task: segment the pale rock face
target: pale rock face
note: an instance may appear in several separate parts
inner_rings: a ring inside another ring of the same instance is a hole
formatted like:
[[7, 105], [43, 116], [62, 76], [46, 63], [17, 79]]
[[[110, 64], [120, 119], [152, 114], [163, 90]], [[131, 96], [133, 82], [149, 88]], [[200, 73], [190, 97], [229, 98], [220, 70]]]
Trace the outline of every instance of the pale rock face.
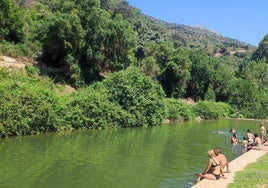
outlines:
[[12, 68], [17, 69], [25, 68], [25, 64], [16, 60], [16, 59], [6, 56], [2, 56], [1, 58], [0, 56], [0, 67]]

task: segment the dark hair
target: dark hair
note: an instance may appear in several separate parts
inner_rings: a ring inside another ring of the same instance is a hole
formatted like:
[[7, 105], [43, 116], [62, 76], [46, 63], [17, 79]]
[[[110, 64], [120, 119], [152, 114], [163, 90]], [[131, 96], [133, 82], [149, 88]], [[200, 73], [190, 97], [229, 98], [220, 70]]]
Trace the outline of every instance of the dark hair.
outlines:
[[217, 156], [220, 152], [221, 154], [221, 152], [219, 148], [216, 148], [215, 147], [214, 152], [216, 155]]
[[258, 135], [256, 132], [254, 135], [255, 138], [259, 136]]

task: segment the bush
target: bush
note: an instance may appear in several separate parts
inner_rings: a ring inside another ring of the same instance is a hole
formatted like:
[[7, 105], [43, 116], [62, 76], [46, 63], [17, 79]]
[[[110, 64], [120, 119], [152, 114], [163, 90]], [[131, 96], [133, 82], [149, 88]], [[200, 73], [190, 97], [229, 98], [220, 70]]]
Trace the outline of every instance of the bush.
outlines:
[[163, 101], [164, 97], [164, 93], [161, 87], [139, 72], [133, 67], [126, 70], [110, 75], [102, 84], [101, 82], [93, 84], [89, 87], [77, 91], [69, 95], [62, 96], [62, 92], [59, 91], [57, 86], [51, 80], [39, 76], [39, 70], [27, 65], [26, 71], [16, 71], [0, 70], [0, 78], [3, 80], [0, 84], [0, 104], [2, 107], [0, 110], [0, 136], [22, 135], [35, 134], [70, 129], [74, 128], [79, 129], [117, 127], [126, 127], [150, 125], [148, 126], [160, 125], [166, 117], [166, 109]]
[[80, 90], [75, 93], [71, 95], [71, 99], [68, 105], [68, 109], [73, 109], [69, 111], [67, 116], [67, 120], [73, 128], [80, 129], [98, 128], [117, 127], [121, 127], [128, 126], [132, 125], [133, 117], [119, 106], [114, 103], [110, 102], [108, 98], [108, 92], [101, 82], [87, 88]]
[[215, 102], [201, 101], [197, 103], [197, 104], [193, 106], [193, 110], [196, 115], [201, 117], [203, 119], [215, 119], [223, 117], [227, 117], [229, 116], [231, 111], [231, 107], [227, 104], [219, 102]]
[[0, 75], [4, 81], [0, 83], [0, 96], [1, 94], [0, 102], [1, 110], [0, 108], [1, 136], [19, 135], [36, 134], [51, 131], [55, 131], [59, 129], [64, 123], [64, 119], [62, 119], [64, 112], [65, 106], [64, 108], [64, 103], [58, 95], [55, 95], [55, 91], [51, 87], [51, 83], [36, 77], [34, 78], [27, 77], [23, 72], [18, 73], [6, 72], [1, 69]]
[[152, 126], [161, 124], [166, 116], [166, 109], [163, 101], [164, 97], [164, 93], [161, 87], [145, 76], [140, 73], [136, 67], [130, 67], [129, 69], [112, 74], [111, 74], [101, 83], [96, 83], [84, 89], [79, 90], [71, 96], [72, 99], [68, 105], [68, 109], [72, 109], [68, 115], [68, 122], [75, 128], [83, 129], [84, 128], [96, 128], [119, 127], [143, 126], [145, 125]]
[[217, 102], [216, 104], [215, 102], [216, 109], [219, 113], [219, 117], [229, 117], [233, 110], [232, 108], [229, 104], [221, 102]]
[[190, 106], [185, 103], [182, 102], [177, 99], [172, 98], [169, 98], [165, 99], [165, 104], [167, 108], [168, 112], [167, 119], [171, 120], [172, 121], [179, 121], [190, 120], [194, 118], [194, 113], [192, 111]]
[[135, 67], [131, 65], [127, 70], [118, 72], [110, 75], [103, 83], [108, 91], [108, 95], [109, 101], [118, 105], [129, 113], [135, 117], [135, 126], [140, 126], [147, 125], [152, 126], [157, 125], [161, 125], [166, 116], [166, 109], [164, 104], [164, 100], [165, 96], [164, 92], [160, 85], [155, 83], [149, 78], [144, 75]]
[[29, 76], [37, 76], [41, 74], [41, 73], [40, 69], [35, 67], [31, 65], [27, 65], [25, 66], [26, 72], [27, 72]]

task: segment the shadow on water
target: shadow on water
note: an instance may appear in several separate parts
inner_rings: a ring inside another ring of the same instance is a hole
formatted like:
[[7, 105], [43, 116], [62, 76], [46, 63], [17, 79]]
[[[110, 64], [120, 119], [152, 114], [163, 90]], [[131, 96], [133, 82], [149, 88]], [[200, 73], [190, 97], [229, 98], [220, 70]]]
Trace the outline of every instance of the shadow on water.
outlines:
[[[155, 127], [123, 129], [110, 129], [98, 131], [80, 131], [11, 138], [1, 140], [0, 145], [0, 187], [58, 187], [56, 188], [80, 187], [109, 188], [114, 187], [119, 188], [123, 187], [134, 188], [174, 188], [181, 187], [186, 188], [191, 187], [196, 177], [195, 174], [201, 172], [205, 167], [207, 163], [207, 150], [217, 147], [220, 147], [230, 161], [241, 155], [243, 151], [240, 145], [230, 145], [231, 134], [227, 131], [232, 127], [238, 130], [238, 137], [241, 141], [248, 128], [254, 132], [258, 132], [258, 122], [237, 120], [214, 120], [212, 121], [193, 121], [160, 126]], [[218, 135], [217, 130], [223, 133]]]

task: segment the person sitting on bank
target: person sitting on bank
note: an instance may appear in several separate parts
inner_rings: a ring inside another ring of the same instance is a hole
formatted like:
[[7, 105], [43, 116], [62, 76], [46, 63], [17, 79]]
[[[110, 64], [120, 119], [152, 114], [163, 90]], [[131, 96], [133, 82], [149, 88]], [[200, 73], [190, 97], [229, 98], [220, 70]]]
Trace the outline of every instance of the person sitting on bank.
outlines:
[[[225, 173], [230, 173], [228, 160], [227, 159], [225, 155], [223, 154], [219, 148], [215, 148], [214, 151], [214, 152], [216, 156], [219, 160], [221, 169], [221, 176], [224, 177], [224, 173], [227, 172]], [[226, 171], [224, 171], [225, 169], [226, 167]]]
[[251, 149], [252, 145], [249, 144], [248, 140], [244, 135], [242, 143], [242, 147], [245, 152], [249, 151]]
[[242, 146], [244, 148], [248, 148], [250, 146], [248, 141], [246, 137], [245, 136], [243, 137]]
[[203, 179], [217, 180], [220, 179], [221, 175], [221, 170], [219, 159], [217, 158], [215, 153], [214, 150], [209, 150], [208, 152], [209, 160], [206, 168], [203, 172], [199, 174], [197, 179], [196, 182], [197, 183], [201, 181]]
[[257, 133], [254, 134], [255, 139], [254, 142], [254, 146], [251, 148], [257, 150], [261, 150], [262, 148], [262, 141], [260, 137], [259, 137]]
[[250, 146], [253, 146], [255, 137], [254, 138], [254, 134], [248, 129], [247, 130], [247, 139], [249, 143]]

